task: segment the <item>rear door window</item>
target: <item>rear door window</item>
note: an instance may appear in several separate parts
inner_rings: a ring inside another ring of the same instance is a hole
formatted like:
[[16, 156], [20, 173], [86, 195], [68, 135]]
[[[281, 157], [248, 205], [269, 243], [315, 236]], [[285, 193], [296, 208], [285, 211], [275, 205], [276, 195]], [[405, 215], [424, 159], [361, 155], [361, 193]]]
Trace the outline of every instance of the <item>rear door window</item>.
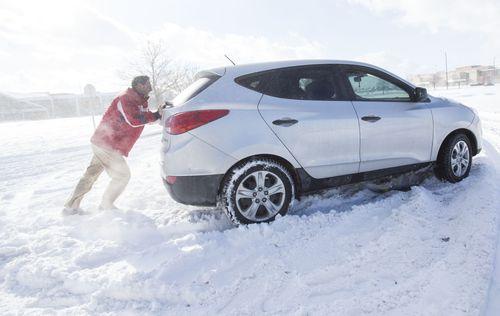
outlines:
[[268, 86], [267, 94], [281, 98], [303, 100], [334, 100], [338, 90], [335, 85], [334, 73], [331, 67], [313, 66], [304, 66], [285, 69], [277, 71], [275, 79]]
[[334, 69], [331, 65], [314, 65], [312, 66], [302, 66], [277, 69], [261, 73], [244, 76], [236, 79], [237, 83], [248, 88], [265, 94], [270, 96], [287, 99], [306, 100], [334, 100], [338, 99], [338, 90]]

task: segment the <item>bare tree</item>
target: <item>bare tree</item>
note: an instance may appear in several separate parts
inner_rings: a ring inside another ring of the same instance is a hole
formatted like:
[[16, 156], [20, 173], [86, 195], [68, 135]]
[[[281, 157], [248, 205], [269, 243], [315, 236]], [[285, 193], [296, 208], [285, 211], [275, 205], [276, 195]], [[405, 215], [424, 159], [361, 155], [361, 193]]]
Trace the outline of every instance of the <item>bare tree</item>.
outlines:
[[166, 46], [162, 40], [157, 41], [148, 41], [142, 50], [139, 58], [130, 64], [130, 70], [122, 73], [121, 76], [130, 79], [131, 75], [141, 74], [149, 76], [152, 87], [152, 93], [158, 105], [163, 103], [166, 97], [171, 97], [176, 95], [191, 83], [197, 70], [192, 65], [175, 63], [174, 59], [168, 56]]
[[198, 70], [198, 68], [188, 64], [179, 64], [174, 66], [170, 74], [170, 80], [166, 83], [166, 87], [168, 91], [174, 95], [177, 95], [189, 85], [192, 83]]

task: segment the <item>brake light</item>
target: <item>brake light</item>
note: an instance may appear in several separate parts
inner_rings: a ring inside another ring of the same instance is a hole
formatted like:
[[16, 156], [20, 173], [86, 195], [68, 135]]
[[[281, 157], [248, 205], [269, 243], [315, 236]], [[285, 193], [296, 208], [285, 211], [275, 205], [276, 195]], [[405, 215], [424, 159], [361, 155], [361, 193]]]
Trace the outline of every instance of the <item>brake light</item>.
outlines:
[[223, 117], [229, 113], [229, 110], [199, 110], [197, 111], [182, 112], [173, 115], [168, 118], [165, 123], [165, 126], [169, 134], [176, 135], [181, 134], [196, 128]]

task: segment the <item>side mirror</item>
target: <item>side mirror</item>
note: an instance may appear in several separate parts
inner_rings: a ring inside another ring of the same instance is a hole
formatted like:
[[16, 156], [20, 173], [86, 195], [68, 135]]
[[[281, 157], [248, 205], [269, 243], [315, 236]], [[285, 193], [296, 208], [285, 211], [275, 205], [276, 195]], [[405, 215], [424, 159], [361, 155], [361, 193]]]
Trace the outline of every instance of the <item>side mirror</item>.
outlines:
[[428, 98], [427, 90], [424, 88], [420, 87], [416, 87], [414, 91], [414, 102], [425, 102]]

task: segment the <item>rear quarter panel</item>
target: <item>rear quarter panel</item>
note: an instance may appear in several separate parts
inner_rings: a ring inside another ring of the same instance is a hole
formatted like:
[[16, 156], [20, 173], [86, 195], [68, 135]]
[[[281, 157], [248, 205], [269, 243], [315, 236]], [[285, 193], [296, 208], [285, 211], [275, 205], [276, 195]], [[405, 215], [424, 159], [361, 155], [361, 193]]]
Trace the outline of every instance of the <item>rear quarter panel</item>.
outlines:
[[235, 83], [233, 78], [224, 76], [203, 92], [182, 106], [182, 111], [188, 111], [206, 109], [229, 109], [230, 113], [222, 118], [188, 132], [232, 157], [237, 161], [256, 155], [262, 155], [266, 154], [279, 156], [290, 162], [296, 168], [300, 168], [299, 164], [267, 125], [256, 108], [263, 94], [243, 87]]

